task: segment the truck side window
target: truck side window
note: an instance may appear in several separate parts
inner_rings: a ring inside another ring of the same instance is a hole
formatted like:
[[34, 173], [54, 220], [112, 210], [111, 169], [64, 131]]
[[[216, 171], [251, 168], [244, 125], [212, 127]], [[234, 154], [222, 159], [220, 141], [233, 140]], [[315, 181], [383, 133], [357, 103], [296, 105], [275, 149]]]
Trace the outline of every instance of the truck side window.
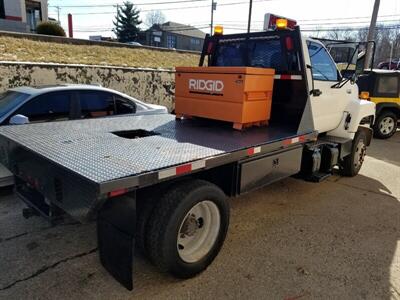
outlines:
[[338, 81], [339, 79], [338, 71], [334, 62], [326, 50], [323, 46], [317, 43], [312, 42], [308, 42], [308, 48], [312, 67], [312, 71], [314, 80], [329, 81]]
[[98, 91], [79, 91], [78, 94], [80, 99], [81, 109], [81, 118], [92, 118], [108, 116], [115, 114], [115, 109], [113, 95], [109, 93]]
[[70, 116], [71, 93], [67, 92], [54, 92], [38, 96], [32, 99], [27, 103], [22, 106], [15, 114], [21, 114], [27, 116], [31, 122], [42, 122], [60, 120], [68, 120]]

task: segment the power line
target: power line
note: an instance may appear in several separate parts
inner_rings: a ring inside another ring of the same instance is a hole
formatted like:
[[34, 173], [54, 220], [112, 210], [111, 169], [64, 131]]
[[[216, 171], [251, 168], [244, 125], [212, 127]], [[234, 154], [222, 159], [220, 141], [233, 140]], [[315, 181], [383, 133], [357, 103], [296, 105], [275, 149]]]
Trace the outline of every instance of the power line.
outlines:
[[[115, 28], [105, 28], [103, 29], [87, 29], [89, 30], [81, 29], [76, 29], [73, 31], [78, 32], [85, 32], [83, 33], [90, 32], [109, 32], [113, 30]], [[175, 32], [188, 31], [196, 29], [205, 29], [209, 27], [209, 25], [208, 24], [201, 27], [193, 28], [186, 28], [178, 29], [168, 30], [168, 32]], [[205, 33], [204, 34], [205, 36]]]
[[[318, 32], [331, 31], [353, 31], [365, 29], [367, 30], [368, 28], [367, 26], [364, 26], [360, 27], [336, 27], [324, 28], [304, 29], [300, 30], [303, 32], [315, 32], [320, 31]], [[399, 25], [395, 25], [385, 26], [376, 27], [376, 30], [385, 30], [400, 29], [400, 23]], [[225, 27], [225, 29], [236, 30], [246, 31], [247, 30], [245, 27], [241, 27], [227, 26], [229, 27]], [[263, 29], [256, 28], [251, 31], [260, 31]]]
[[[177, 7], [166, 8], [160, 9], [160, 11], [171, 10], [193, 9], [200, 8], [208, 8], [211, 6], [207, 5], [201, 5], [197, 6], [193, 6]], [[108, 12], [96, 12], [78, 13], [74, 13], [74, 15], [98, 15], [111, 14], [115, 14], [115, 11], [111, 12], [112, 11]], [[248, 2], [242, 2], [244, 1], [240, 2], [222, 3], [217, 6], [230, 6], [237, 5], [248, 4]], [[277, 0], [256, 0], [252, 2], [255, 3], [275, 1]], [[87, 6], [81, 6], [77, 8], [81, 8], [86, 7], [88, 8], [93, 7], [102, 7], [99, 5], [93, 5], [89, 6], [85, 5]], [[140, 12], [145, 12], [154, 11], [154, 9], [147, 9], [143, 10], [140, 10]], [[190, 0], [191, 2], [194, 1], [205, 1], [203, 0]], [[67, 6], [60, 6], [61, 8], [65, 8]], [[178, 1], [180, 2], [175, 2], [177, 3], [181, 3], [184, 1]]]
[[[172, 1], [162, 2], [142, 3], [136, 3], [133, 5], [138, 6], [159, 5], [172, 4], [187, 3], [200, 2], [204, 2], [208, 0], [182, 0], [180, 1]], [[61, 5], [58, 7], [64, 8], [84, 8], [103, 7], [114, 7], [118, 5], [119, 4], [86, 4], [84, 5]], [[51, 6], [51, 5], [48, 7], [56, 7], [58, 6]]]
[[[351, 17], [339, 18], [341, 17], [336, 18], [332, 18], [316, 19], [303, 19], [295, 20], [298, 22], [320, 21], [330, 21], [334, 20], [336, 21], [345, 20], [349, 20], [366, 19], [371, 17], [369, 16], [365, 16], [367, 17]], [[228, 23], [246, 23], [246, 24], [248, 23], [244, 21], [234, 20], [227, 20], [221, 22]], [[400, 18], [400, 14], [395, 14], [397, 15], [385, 15], [379, 16], [379, 18], [396, 17]], [[258, 23], [262, 23], [265, 21], [253, 21], [251, 22]]]

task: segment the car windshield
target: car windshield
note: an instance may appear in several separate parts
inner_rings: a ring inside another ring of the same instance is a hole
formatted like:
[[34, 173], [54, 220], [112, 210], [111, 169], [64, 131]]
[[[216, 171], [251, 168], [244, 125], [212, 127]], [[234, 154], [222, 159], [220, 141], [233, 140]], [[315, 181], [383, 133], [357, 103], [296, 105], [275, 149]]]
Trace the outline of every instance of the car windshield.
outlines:
[[13, 110], [17, 107], [23, 102], [31, 95], [23, 93], [22, 93], [14, 91], [8, 91], [0, 95], [0, 117], [2, 117], [8, 113], [9, 111]]

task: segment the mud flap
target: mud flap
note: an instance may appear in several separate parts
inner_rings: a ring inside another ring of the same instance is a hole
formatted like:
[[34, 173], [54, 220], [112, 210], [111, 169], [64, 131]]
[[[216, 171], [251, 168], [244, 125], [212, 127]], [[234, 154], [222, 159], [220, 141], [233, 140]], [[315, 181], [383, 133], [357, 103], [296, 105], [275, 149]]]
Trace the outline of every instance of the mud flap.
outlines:
[[100, 260], [105, 269], [120, 283], [129, 290], [133, 290], [133, 280], [132, 269], [135, 241], [136, 215], [136, 201], [134, 197], [121, 196], [123, 197], [113, 198], [108, 200], [99, 212], [97, 220], [97, 231]]

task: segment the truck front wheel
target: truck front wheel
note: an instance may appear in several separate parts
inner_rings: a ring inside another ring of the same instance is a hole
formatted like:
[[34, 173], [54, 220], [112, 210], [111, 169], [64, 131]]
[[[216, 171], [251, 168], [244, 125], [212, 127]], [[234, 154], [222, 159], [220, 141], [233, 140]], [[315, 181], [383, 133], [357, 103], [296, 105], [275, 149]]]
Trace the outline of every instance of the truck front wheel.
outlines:
[[374, 125], [374, 136], [381, 139], [386, 139], [391, 137], [396, 132], [397, 128], [397, 117], [395, 113], [391, 111], [387, 110], [381, 113], [378, 117]]
[[193, 180], [179, 183], [164, 194], [155, 208], [149, 221], [146, 243], [150, 258], [155, 265], [161, 270], [170, 273], [179, 278], [187, 278], [192, 277], [205, 269], [214, 259], [220, 251], [226, 235], [229, 223], [229, 206], [224, 193], [216, 186], [203, 180]]
[[355, 135], [352, 145], [352, 149], [350, 154], [343, 159], [343, 163], [341, 165], [341, 170], [343, 175], [351, 177], [356, 176], [359, 172], [361, 168], [365, 158], [366, 153], [367, 141], [366, 134], [362, 131], [358, 131]]

